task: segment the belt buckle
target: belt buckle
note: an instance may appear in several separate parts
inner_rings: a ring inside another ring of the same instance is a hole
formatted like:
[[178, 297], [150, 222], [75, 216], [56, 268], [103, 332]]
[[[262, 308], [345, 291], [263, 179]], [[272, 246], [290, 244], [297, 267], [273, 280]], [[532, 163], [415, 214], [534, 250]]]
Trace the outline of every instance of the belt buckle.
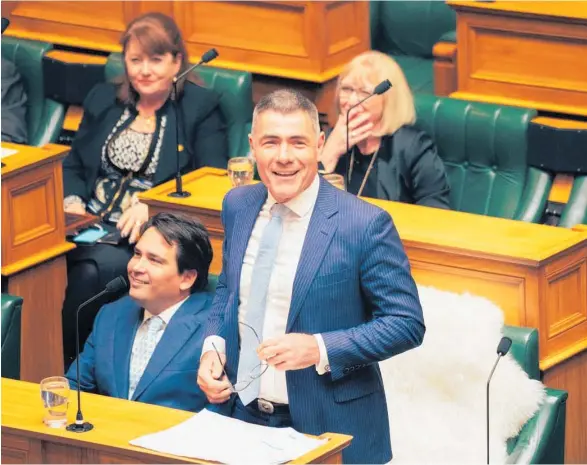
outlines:
[[257, 399], [257, 401], [258, 409], [262, 412], [268, 414], [273, 414], [274, 412], [274, 407], [272, 403], [264, 399]]

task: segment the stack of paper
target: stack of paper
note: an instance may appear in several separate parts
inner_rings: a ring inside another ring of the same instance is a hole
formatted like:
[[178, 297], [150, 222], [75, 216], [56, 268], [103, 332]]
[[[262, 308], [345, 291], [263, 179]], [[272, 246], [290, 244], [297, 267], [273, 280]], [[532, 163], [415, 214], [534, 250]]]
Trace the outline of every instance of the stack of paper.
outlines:
[[18, 153], [18, 150], [5, 148], [6, 147], [1, 147], [1, 151], [0, 158], [4, 158], [11, 155]]
[[143, 436], [131, 441], [130, 444], [163, 453], [226, 463], [239, 463], [273, 464], [287, 462], [303, 455], [328, 441], [310, 438], [290, 428], [273, 428], [255, 425], [220, 415], [204, 409], [202, 412], [175, 426], [160, 432]]

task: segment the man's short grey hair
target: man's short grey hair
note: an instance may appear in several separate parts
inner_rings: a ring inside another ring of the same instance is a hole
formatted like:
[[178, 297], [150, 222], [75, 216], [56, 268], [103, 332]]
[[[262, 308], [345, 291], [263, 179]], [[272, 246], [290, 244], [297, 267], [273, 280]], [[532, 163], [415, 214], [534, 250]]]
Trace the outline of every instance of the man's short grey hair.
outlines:
[[300, 110], [305, 112], [309, 116], [317, 136], [320, 134], [320, 128], [317, 108], [312, 101], [296, 90], [290, 89], [281, 89], [272, 92], [262, 97], [255, 107], [253, 114], [251, 133], [253, 133], [257, 117], [263, 112], [271, 110], [283, 114], [289, 114]]

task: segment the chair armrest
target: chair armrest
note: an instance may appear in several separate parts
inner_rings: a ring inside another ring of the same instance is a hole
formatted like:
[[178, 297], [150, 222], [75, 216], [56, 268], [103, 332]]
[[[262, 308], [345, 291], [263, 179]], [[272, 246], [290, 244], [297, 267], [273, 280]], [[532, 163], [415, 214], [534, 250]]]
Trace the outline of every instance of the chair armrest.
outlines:
[[529, 166], [523, 193], [518, 210], [513, 219], [535, 223], [539, 222], [545, 210], [548, 197], [552, 184], [553, 178], [551, 174], [533, 167]]
[[519, 434], [514, 448], [508, 457], [507, 463], [524, 464], [564, 464], [566, 401], [568, 397], [568, 392], [547, 388], [544, 402], [536, 413], [524, 426]]
[[439, 38], [438, 42], [444, 42], [455, 43], [456, 45], [457, 39], [456, 30], [451, 30], [441, 35], [440, 40]]

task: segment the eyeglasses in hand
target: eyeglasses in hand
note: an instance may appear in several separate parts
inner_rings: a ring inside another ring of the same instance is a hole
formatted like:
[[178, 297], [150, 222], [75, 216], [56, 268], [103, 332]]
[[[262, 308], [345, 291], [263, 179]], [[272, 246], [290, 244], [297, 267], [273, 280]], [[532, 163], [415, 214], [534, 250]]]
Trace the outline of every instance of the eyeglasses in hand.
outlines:
[[[254, 381], [263, 375], [267, 370], [269, 365], [264, 361], [260, 361], [258, 365], [254, 367], [245, 379], [239, 380], [233, 385], [230, 386], [230, 391], [234, 393], [240, 392], [244, 390]], [[246, 323], [239, 322], [239, 324], [243, 326], [243, 331], [252, 331], [260, 346], [261, 341], [255, 329]], [[219, 361], [222, 366], [223, 373], [228, 381], [229, 378], [225, 369], [225, 365], [222, 361], [220, 354], [213, 342], [212, 345], [218, 357]]]

